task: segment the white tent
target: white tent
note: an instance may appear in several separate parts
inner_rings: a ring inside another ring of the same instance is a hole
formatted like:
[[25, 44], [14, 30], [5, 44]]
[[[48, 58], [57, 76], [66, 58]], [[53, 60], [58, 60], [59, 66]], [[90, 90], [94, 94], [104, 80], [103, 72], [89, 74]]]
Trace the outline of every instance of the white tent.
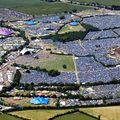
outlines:
[[2, 91], [3, 87], [3, 85], [0, 85], [0, 91]]

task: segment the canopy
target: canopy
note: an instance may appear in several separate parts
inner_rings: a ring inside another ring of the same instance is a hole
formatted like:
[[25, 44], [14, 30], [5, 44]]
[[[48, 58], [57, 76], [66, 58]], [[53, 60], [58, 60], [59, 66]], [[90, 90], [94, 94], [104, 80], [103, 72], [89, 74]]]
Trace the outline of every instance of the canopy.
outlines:
[[73, 26], [77, 26], [78, 24], [78, 22], [71, 22], [70, 25]]
[[10, 29], [4, 28], [0, 28], [0, 35], [8, 36], [8, 35], [12, 34], [12, 30]]
[[40, 97], [35, 97], [31, 99], [30, 102], [32, 104], [48, 104], [48, 98]]
[[25, 24], [30, 25], [34, 25], [38, 23], [35, 21], [29, 20], [31, 21], [26, 21]]

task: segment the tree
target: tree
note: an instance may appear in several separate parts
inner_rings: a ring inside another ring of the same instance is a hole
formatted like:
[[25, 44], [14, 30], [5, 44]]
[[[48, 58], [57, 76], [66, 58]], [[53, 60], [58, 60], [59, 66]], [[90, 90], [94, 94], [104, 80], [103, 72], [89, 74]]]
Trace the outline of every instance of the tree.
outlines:
[[63, 67], [65, 70], [67, 67], [67, 65], [64, 64]]
[[98, 118], [98, 120], [101, 120], [101, 115], [99, 115]]
[[66, 18], [65, 17], [64, 15], [62, 16], [60, 16], [60, 18], [61, 20]]
[[30, 83], [28, 89], [31, 90], [35, 89], [34, 88], [34, 83], [32, 81], [31, 85]]
[[72, 12], [76, 13], [77, 11], [77, 9], [73, 9]]
[[48, 75], [54, 77], [58, 76], [59, 74], [60, 76], [60, 72], [57, 70], [50, 70], [49, 72], [48, 70]]
[[59, 108], [60, 106], [60, 98], [58, 98], [56, 103], [56, 107]]
[[14, 76], [12, 86], [14, 87], [19, 86], [20, 81], [21, 77], [21, 74], [19, 70], [16, 70], [16, 72]]

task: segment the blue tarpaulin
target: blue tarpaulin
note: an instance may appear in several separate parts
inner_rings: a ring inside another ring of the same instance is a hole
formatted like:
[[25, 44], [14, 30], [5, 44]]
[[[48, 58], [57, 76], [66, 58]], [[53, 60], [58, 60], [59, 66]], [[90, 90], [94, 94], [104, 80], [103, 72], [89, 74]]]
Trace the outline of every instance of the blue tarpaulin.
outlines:
[[35, 97], [31, 99], [30, 102], [32, 104], [48, 104], [48, 98], [40, 97]]

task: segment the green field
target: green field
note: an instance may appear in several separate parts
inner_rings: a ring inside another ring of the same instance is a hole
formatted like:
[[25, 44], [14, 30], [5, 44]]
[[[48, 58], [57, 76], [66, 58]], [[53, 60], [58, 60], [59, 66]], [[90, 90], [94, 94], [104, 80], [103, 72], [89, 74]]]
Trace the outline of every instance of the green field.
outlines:
[[13, 9], [21, 12], [30, 14], [35, 15], [50, 14], [56, 14], [61, 13], [65, 11], [72, 11], [74, 9], [80, 10], [93, 9], [93, 7], [82, 6], [74, 5], [63, 3], [52, 3], [44, 2], [40, 2], [40, 0], [19, 0], [21, 1], [15, 0], [0, 0], [0, 7], [5, 7]]
[[15, 117], [14, 117], [10, 115], [4, 114], [0, 114], [0, 120], [22, 120], [22, 119]]
[[[71, 11], [75, 9], [77, 9], [79, 11], [89, 9], [93, 9], [93, 7], [87, 6], [74, 5], [65, 3], [61, 3], [55, 2], [56, 3], [41, 2], [41, 0], [0, 0], [0, 7], [4, 7], [9, 8], [22, 12], [34, 15], [50, 14], [54, 14], [63, 13], [65, 11]], [[81, 3], [86, 3], [84, 2], [91, 3], [99, 3], [105, 5], [120, 5], [120, 0], [76, 0], [74, 1], [79, 1]]]
[[81, 108], [80, 110], [89, 114], [93, 115], [97, 117], [100, 115], [101, 115], [101, 120], [120, 120], [120, 106], [112, 106], [110, 107], [105, 107], [91, 108]]
[[[43, 61], [41, 61], [39, 62], [39, 66], [42, 68], [46, 68], [47, 70], [56, 69], [54, 70], [65, 71], [74, 71], [75, 70], [74, 67], [73, 57], [72, 56], [62, 55], [52, 55], [53, 57], [53, 59], [47, 59]], [[65, 70], [63, 67], [63, 65], [66, 65], [67, 67]]]
[[76, 113], [73, 113], [65, 115], [59, 117], [54, 119], [55, 120], [97, 120], [95, 118], [91, 117], [79, 112], [74, 112]]
[[58, 34], [62, 34], [70, 32], [74, 32], [85, 31], [85, 29], [86, 28], [82, 27], [82, 25], [78, 24], [80, 25], [75, 26], [71, 26], [68, 24], [64, 26], [58, 33]]
[[27, 118], [31, 120], [47, 120], [52, 117], [53, 117], [58, 114], [62, 114], [67, 112], [68, 111], [72, 111], [70, 109], [68, 110], [29, 110], [21, 111], [11, 112], [10, 114], [19, 116], [20, 117]]
[[[43, 53], [44, 54], [40, 53], [42, 57], [38, 58], [40, 59], [35, 59], [31, 57], [31, 58], [24, 56], [20, 56], [16, 59], [16, 63], [20, 64], [29, 65], [33, 67], [35, 67], [39, 66], [40, 68], [44, 68], [48, 70], [54, 69], [62, 72], [63, 71], [69, 71], [67, 72], [71, 71], [70, 72], [75, 70], [74, 67], [73, 57], [68, 55], [61, 55], [49, 54], [48, 57], [43, 57], [47, 54]], [[62, 67], [64, 66], [62, 65], [66, 65], [66, 69]]]
[[75, 0], [73, 1], [77, 1], [81, 3], [86, 3], [84, 2], [91, 3], [97, 3], [105, 5], [111, 5], [109, 6], [114, 5], [120, 5], [120, 0]]

